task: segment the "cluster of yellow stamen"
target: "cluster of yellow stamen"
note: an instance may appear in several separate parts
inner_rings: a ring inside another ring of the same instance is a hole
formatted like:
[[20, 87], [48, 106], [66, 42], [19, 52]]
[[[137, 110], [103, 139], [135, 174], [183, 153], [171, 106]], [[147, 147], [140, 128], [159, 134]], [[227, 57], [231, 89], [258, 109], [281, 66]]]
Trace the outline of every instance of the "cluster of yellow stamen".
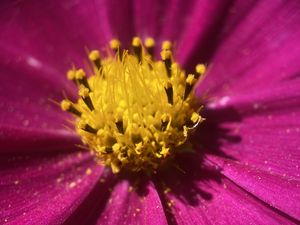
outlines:
[[132, 41], [132, 53], [121, 49], [121, 43], [117, 40], [111, 40], [110, 49], [102, 59], [99, 50], [90, 51], [89, 56], [94, 72], [88, 77], [83, 69], [71, 69], [67, 74], [68, 79], [74, 81], [78, 86], [78, 93], [80, 97], [76, 103], [66, 100], [61, 101], [61, 108], [75, 115], [75, 124], [77, 133], [81, 136], [82, 140], [97, 156], [106, 166], [110, 166], [115, 174], [124, 168], [134, 171], [147, 170], [154, 170], [174, 154], [187, 140], [190, 131], [196, 127], [202, 120], [199, 112], [201, 108], [194, 104], [193, 89], [197, 80], [205, 71], [205, 65], [199, 64], [196, 68], [195, 74], [185, 74], [178, 64], [173, 61], [172, 46], [171, 42], [165, 40], [162, 45], [161, 60], [154, 60], [154, 51], [155, 41], [151, 38], [147, 38], [144, 42], [136, 36]]

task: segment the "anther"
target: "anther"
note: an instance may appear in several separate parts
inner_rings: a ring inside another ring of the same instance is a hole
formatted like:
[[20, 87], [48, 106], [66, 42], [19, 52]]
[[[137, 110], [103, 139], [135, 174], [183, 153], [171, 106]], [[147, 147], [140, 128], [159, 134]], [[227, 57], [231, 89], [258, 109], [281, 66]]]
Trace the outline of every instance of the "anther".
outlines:
[[162, 46], [162, 50], [172, 50], [172, 43], [170, 41], [166, 40], [167, 41], [163, 41]]
[[122, 53], [123, 54], [121, 50], [121, 42], [117, 39], [112, 39], [110, 42], [110, 47], [114, 52], [115, 53], [117, 54], [118, 53], [119, 58], [121, 61], [123, 57]]
[[94, 134], [96, 134], [98, 130], [92, 127], [88, 124], [82, 124], [84, 123], [80, 124], [79, 128], [80, 126], [80, 130], [81, 129], [87, 132]]
[[154, 52], [155, 42], [153, 38], [146, 38], [144, 44], [148, 53], [150, 56], [153, 61], [154, 56]]
[[115, 123], [119, 132], [123, 134], [124, 134], [123, 122], [124, 121], [120, 120]]
[[120, 41], [117, 39], [113, 39], [110, 41], [110, 45], [111, 49], [115, 51], [116, 53], [118, 51], [121, 45]]
[[140, 38], [136, 37], [134, 37], [132, 41], [132, 45], [134, 53], [138, 59], [139, 62], [143, 61], [142, 60], [142, 47]]
[[194, 112], [193, 111], [192, 117], [191, 115], [190, 122], [186, 124], [190, 126], [188, 127], [186, 127], [190, 130], [194, 130], [200, 123], [202, 118], [198, 113]]
[[89, 58], [94, 64], [98, 71], [99, 69], [100, 71], [101, 66], [101, 62], [100, 53], [98, 50], [94, 50], [89, 53]]
[[161, 131], [165, 131], [167, 128], [167, 126], [170, 120], [169, 116], [165, 114], [163, 114], [161, 118]]
[[107, 147], [107, 145], [104, 149], [105, 153], [108, 154], [112, 153], [113, 151], [112, 147]]
[[81, 85], [79, 89], [79, 96], [81, 96], [84, 102], [92, 112], [94, 109], [94, 107], [91, 99], [89, 93], [90, 95], [90, 93], [89, 89], [82, 85]]
[[161, 52], [161, 57], [163, 61], [164, 62], [168, 77], [170, 78], [171, 76], [171, 71], [172, 59], [171, 61], [172, 54], [170, 50], [164, 50], [162, 51]]
[[63, 100], [61, 103], [61, 108], [63, 111], [67, 111], [79, 117], [80, 117], [82, 113], [75, 108], [72, 103], [68, 100]]
[[184, 101], [189, 95], [193, 87], [193, 86], [196, 82], [195, 76], [193, 74], [189, 74], [186, 80], [185, 90], [184, 95], [184, 99], [183, 97]]
[[76, 71], [75, 76], [78, 83], [83, 85], [91, 91], [91, 90], [88, 83], [86, 76], [86, 75], [83, 69], [80, 69]]
[[68, 80], [74, 81], [75, 79], [75, 77], [76, 71], [72, 69], [67, 72], [67, 76]]
[[196, 69], [195, 67], [196, 73], [196, 79], [197, 79], [201, 76], [206, 72], [206, 68], [204, 64], [200, 64], [196, 65]]
[[173, 105], [173, 88], [171, 83], [169, 82], [168, 82], [165, 88], [166, 94], [168, 99], [168, 103], [172, 105]]

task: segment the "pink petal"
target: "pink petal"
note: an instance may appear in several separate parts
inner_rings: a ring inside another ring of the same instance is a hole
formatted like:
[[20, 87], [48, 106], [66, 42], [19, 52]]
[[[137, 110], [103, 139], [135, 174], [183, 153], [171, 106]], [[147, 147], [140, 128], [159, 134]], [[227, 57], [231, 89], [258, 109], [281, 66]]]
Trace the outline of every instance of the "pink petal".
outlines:
[[[63, 96], [63, 90], [66, 90], [71, 96], [74, 91], [74, 87], [68, 86], [65, 78], [60, 80], [55, 78], [55, 72], [44, 68], [37, 60], [32, 57], [27, 59], [10, 49], [2, 48], [0, 55], [1, 60], [0, 65], [1, 69], [0, 81], [1, 85], [0, 94], [0, 128], [1, 152], [31, 151], [50, 150], [58, 150], [74, 148], [75, 144], [80, 142], [72, 131], [67, 130], [65, 126], [70, 126], [67, 120], [66, 114], [61, 111], [60, 106], [55, 104], [51, 100], [59, 102]], [[17, 59], [17, 61], [11, 59], [13, 58]]]
[[[228, 2], [194, 1], [182, 1], [178, 0], [166, 1], [136, 1], [132, 6], [129, 4], [120, 7], [116, 6], [110, 8], [118, 9], [122, 9], [126, 8], [125, 12], [130, 12], [132, 7], [133, 7], [134, 16], [131, 21], [125, 23], [129, 24], [129, 31], [127, 26], [119, 28], [119, 21], [130, 18], [130, 16], [126, 16], [121, 19], [114, 19], [115, 15], [111, 13], [113, 20], [111, 21], [117, 21], [111, 25], [121, 30], [117, 32], [122, 38], [125, 34], [128, 40], [130, 40], [132, 31], [134, 29], [135, 34], [144, 37], [151, 36], [155, 38], [157, 43], [157, 54], [160, 50], [160, 45], [163, 40], [169, 40], [174, 41], [174, 47], [177, 61], [185, 63], [187, 59], [185, 58], [193, 56], [195, 60], [199, 60], [199, 51], [194, 51], [200, 43], [203, 46], [211, 46], [212, 44], [213, 33], [219, 29], [220, 23], [231, 4]], [[115, 14], [124, 16], [124, 11], [120, 13]], [[111, 5], [116, 5], [120, 3], [111, 3]], [[211, 49], [207, 48], [207, 52], [211, 52]], [[134, 27], [133, 29], [131, 23], [133, 23]], [[123, 31], [127, 28], [126, 32]]]
[[[285, 88], [279, 88], [264, 92], [258, 93], [242, 98], [234, 98], [227, 103], [227, 108], [235, 106], [236, 113], [240, 115], [241, 121], [226, 121], [226, 116], [222, 127], [230, 131], [226, 136], [219, 136], [220, 147], [217, 150], [227, 157], [239, 161], [230, 163], [232, 167], [227, 166], [227, 162], [224, 158], [216, 160], [213, 156], [209, 156], [209, 154], [219, 154], [213, 150], [212, 145], [206, 143], [205, 147], [208, 152], [206, 154], [209, 159], [213, 161], [223, 169], [223, 174], [248, 191], [263, 201], [291, 216], [300, 219], [300, 209], [297, 205], [300, 197], [299, 193], [300, 181], [300, 158], [299, 149], [300, 117], [299, 96], [286, 96], [290, 93], [296, 93], [297, 88], [295, 84], [290, 86], [289, 92], [279, 92]], [[207, 115], [207, 119], [213, 124], [215, 119], [224, 116], [222, 113], [217, 113], [218, 109], [215, 109], [215, 117]], [[233, 141], [232, 137], [239, 137], [239, 140]], [[215, 131], [212, 129], [209, 133]]]
[[54, 76], [60, 77], [73, 63], [77, 65], [82, 64], [86, 56], [86, 48], [90, 49], [95, 48], [103, 47], [111, 37], [111, 34], [108, 25], [106, 12], [102, 2], [90, 2], [86, 5], [86, 1], [80, 1], [68, 0], [62, 2], [58, 1], [44, 2], [35, 1], [15, 2], [7, 2], [1, 3], [2, 13], [0, 22], [2, 29], [2, 33], [0, 42], [9, 48], [13, 47], [20, 53], [24, 53], [25, 56], [32, 57], [40, 63], [60, 72]]
[[[218, 141], [222, 142], [219, 150], [226, 154], [240, 161], [254, 165], [259, 168], [265, 170], [272, 171], [279, 174], [287, 174], [296, 178], [300, 175], [299, 166], [300, 162], [299, 147], [300, 141], [298, 137], [300, 132], [300, 114], [299, 97], [297, 94], [299, 84], [296, 82], [289, 82], [289, 87], [283, 83], [272, 89], [263, 91], [258, 91], [251, 94], [227, 99], [225, 104], [224, 98], [214, 102], [213, 108], [206, 114], [207, 120], [199, 132], [199, 143], [203, 145], [211, 153], [213, 153], [212, 145]], [[222, 129], [230, 130], [229, 137], [222, 137], [222, 133], [218, 134], [220, 136], [216, 138], [217, 125]], [[235, 142], [230, 136], [238, 138]]]
[[272, 86], [293, 78], [299, 73], [298, 63], [300, 58], [300, 47], [299, 43], [300, 37], [300, 29], [298, 25], [300, 18], [300, 8], [299, 1], [293, 1], [283, 2], [278, 1], [277, 4], [270, 4], [266, 1], [258, 2], [248, 13], [243, 20], [238, 20], [240, 15], [238, 9], [233, 7], [228, 22], [223, 28], [222, 39], [220, 40], [219, 47], [209, 62], [209, 70], [205, 79], [197, 89], [198, 96], [209, 94], [210, 97], [215, 96], [227, 96], [231, 97], [235, 95], [248, 94], [265, 89], [273, 88]]
[[[264, 202], [279, 210], [286, 215], [299, 220], [300, 216], [300, 211], [298, 207], [299, 195], [299, 178], [300, 174], [299, 167], [300, 161], [299, 148], [300, 142], [298, 137], [300, 132], [300, 97], [299, 93], [300, 81], [298, 77], [299, 69], [297, 65], [300, 58], [299, 50], [300, 30], [298, 25], [300, 6], [297, 1], [289, 1], [285, 4], [281, 3], [271, 5], [266, 2], [258, 2], [247, 15], [244, 20], [234, 25], [229, 23], [227, 29], [231, 31], [222, 42], [218, 50], [212, 59], [212, 64], [205, 80], [197, 89], [197, 94], [205, 98], [209, 96], [207, 107], [208, 111], [206, 128], [199, 132], [199, 150], [204, 147], [207, 154], [214, 154], [207, 157], [223, 169], [223, 174], [240, 186]], [[224, 157], [239, 161], [230, 163], [232, 167], [226, 166], [228, 161], [214, 156], [220, 154]], [[234, 12], [231, 17], [236, 17]]]
[[[229, 179], [223, 176], [213, 164], [207, 160], [202, 161], [200, 156], [194, 154], [190, 157], [181, 159], [185, 164], [179, 163], [174, 166], [172, 173], [166, 173], [165, 176], [161, 176], [157, 182], [160, 186], [159, 190], [165, 197], [166, 204], [165, 211], [169, 213], [169, 223], [176, 221], [177, 224], [293, 224], [296, 220], [267, 204], [237, 185]], [[236, 174], [242, 174], [242, 171]]]
[[300, 207], [298, 203], [300, 200], [300, 178], [296, 179], [285, 174], [277, 174], [271, 171], [267, 171], [261, 170], [254, 165], [245, 164], [231, 160], [227, 160], [210, 157], [208, 158], [213, 161], [222, 167], [222, 173], [231, 180], [266, 203], [271, 206], [274, 207], [290, 216], [300, 220]]
[[[169, 12], [168, 8], [169, 8], [171, 4], [172, 6], [171, 1], [167, 1], [163, 0], [159, 1], [146, 0], [142, 1], [136, 0], [132, 6], [133, 8], [134, 13], [133, 20], [129, 22], [133, 24], [136, 35], [139, 35], [144, 38], [149, 36], [155, 38], [157, 42], [159, 37], [164, 26], [163, 25], [162, 21], [164, 21], [167, 13]], [[158, 20], [160, 21], [162, 22], [158, 22]], [[147, 9], [152, 9], [150, 10]], [[123, 35], [125, 34], [120, 34]]]
[[173, 213], [177, 223], [178, 224], [238, 224], [294, 224], [295, 220], [290, 220], [276, 211], [271, 209], [270, 207], [246, 192], [225, 178], [222, 185], [211, 182], [200, 185], [200, 189], [205, 190], [213, 196], [212, 200], [204, 200], [199, 197], [199, 205], [190, 205], [174, 196], [170, 193], [169, 198], [171, 205], [170, 209]]
[[130, 187], [130, 183], [128, 181], [125, 180], [121, 181], [114, 187], [110, 197], [106, 205], [97, 222], [97, 224], [167, 224], [166, 218], [161, 203], [160, 199], [152, 183], [147, 184], [147, 186], [143, 186], [144, 190], [141, 191], [141, 193], [137, 193], [134, 187]]
[[[184, 1], [178, 1], [183, 5], [174, 4], [178, 12], [177, 16], [170, 17], [170, 23], [174, 26], [169, 28], [169, 33], [171, 33], [174, 40], [178, 43], [177, 50], [177, 60], [184, 65], [186, 69], [195, 64], [205, 62], [217, 46], [217, 39], [224, 23], [229, 14], [229, 11], [232, 6], [233, 1], [212, 1], [206, 0], [202, 1], [196, 1], [192, 4], [188, 4]], [[249, 8], [248, 3], [244, 3], [239, 9], [240, 11], [244, 11]], [[178, 17], [183, 18], [181, 27], [178, 27], [177, 22], [174, 17]], [[189, 5], [189, 11], [185, 12], [182, 8], [184, 9], [188, 8], [184, 5]]]
[[103, 169], [94, 163], [92, 156], [87, 152], [82, 153], [77, 152], [68, 155], [64, 154], [60, 155], [47, 154], [49, 155], [23, 155], [7, 157], [1, 157], [0, 188], [0, 208], [1, 206], [0, 219], [1, 223], [7, 222], [17, 224], [41, 223], [41, 221], [46, 224], [58, 224], [63, 223], [82, 202], [92, 189], [98, 180], [101, 174]]
[[[242, 94], [238, 96], [220, 98], [207, 106], [213, 108], [207, 112], [207, 123], [199, 132], [199, 150], [205, 150], [207, 157], [218, 165], [224, 169], [222, 173], [237, 184], [263, 201], [290, 216], [295, 218], [300, 219], [300, 208], [297, 207], [300, 195], [300, 168], [300, 156], [299, 151], [300, 141], [299, 137], [300, 129], [300, 109], [298, 92], [300, 83], [296, 80], [287, 80], [277, 84], [273, 84], [273, 88], [258, 90], [250, 94]], [[212, 155], [221, 155], [226, 158], [216, 158]], [[227, 162], [226, 157], [237, 161]], [[228, 162], [231, 166], [227, 166]]]

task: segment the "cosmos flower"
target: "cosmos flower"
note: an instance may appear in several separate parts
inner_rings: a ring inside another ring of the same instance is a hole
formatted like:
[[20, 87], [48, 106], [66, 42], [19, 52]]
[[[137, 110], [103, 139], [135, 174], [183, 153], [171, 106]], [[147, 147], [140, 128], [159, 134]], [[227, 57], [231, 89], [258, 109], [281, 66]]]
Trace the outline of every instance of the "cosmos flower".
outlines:
[[[146, 1], [38, 1], [1, 1], [0, 6], [0, 22], [1, 26], [0, 45], [0, 167], [0, 222], [11, 224], [214, 224], [297, 224], [300, 219], [300, 173], [299, 169], [300, 123], [299, 67], [300, 53], [300, 5], [298, 0], [280, 1]], [[204, 80], [196, 85], [195, 94], [205, 107], [201, 115], [207, 119], [198, 126], [192, 138], [193, 150], [175, 155], [174, 164], [163, 166], [158, 172], [146, 176], [140, 173], [120, 172], [114, 175], [109, 168], [101, 166], [94, 160], [95, 156], [77, 146], [82, 144], [75, 131], [66, 126], [70, 118], [53, 101], [61, 101], [65, 95], [72, 100], [77, 100], [77, 90], [64, 74], [75, 64], [77, 68], [86, 66], [87, 49], [104, 49], [112, 38], [119, 38], [124, 46], [130, 46], [131, 38], [137, 35], [143, 39], [150, 36], [158, 43], [170, 39], [174, 44], [174, 58], [184, 70], [192, 72], [197, 63], [205, 63], [209, 67]]]

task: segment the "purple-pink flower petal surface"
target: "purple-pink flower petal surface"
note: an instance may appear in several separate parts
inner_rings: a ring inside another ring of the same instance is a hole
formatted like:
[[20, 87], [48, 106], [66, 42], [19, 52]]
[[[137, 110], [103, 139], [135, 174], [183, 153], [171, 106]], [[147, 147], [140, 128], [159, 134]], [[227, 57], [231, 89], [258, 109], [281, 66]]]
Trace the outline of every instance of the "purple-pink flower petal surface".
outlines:
[[[227, 1], [193, 0], [189, 1], [173, 0], [112, 1], [108, 0], [85, 1], [81, 0], [51, 1], [13, 1], [3, 0], [0, 5], [0, 223], [15, 224], [297, 224], [300, 220], [300, 33], [300, 4], [299, 0]], [[195, 153], [177, 156], [178, 169], [168, 168], [149, 178], [127, 175], [116, 176], [96, 163], [90, 153], [79, 150], [80, 140], [73, 131], [64, 126], [69, 118], [52, 102], [61, 100], [64, 93], [73, 99], [77, 90], [66, 80], [65, 73], [73, 63], [77, 66], [86, 65], [86, 49], [104, 49], [110, 38], [118, 37], [126, 47], [135, 34], [144, 38], [152, 35], [158, 43], [168, 38], [175, 43], [176, 58], [187, 71], [191, 71], [196, 63], [207, 63], [209, 67], [204, 81], [197, 86], [196, 94], [204, 103], [206, 121], [200, 126], [193, 139]]]

